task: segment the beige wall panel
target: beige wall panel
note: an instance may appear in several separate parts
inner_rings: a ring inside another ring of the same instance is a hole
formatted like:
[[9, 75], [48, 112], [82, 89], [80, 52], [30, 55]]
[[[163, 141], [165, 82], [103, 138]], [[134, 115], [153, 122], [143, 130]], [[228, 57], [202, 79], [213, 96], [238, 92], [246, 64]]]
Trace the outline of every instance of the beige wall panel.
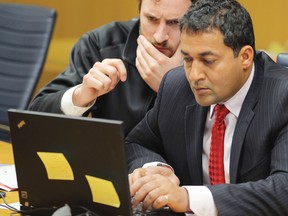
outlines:
[[[138, 0], [107, 0], [103, 1], [99, 0], [5, 0], [0, 0], [0, 2], [5, 2], [29, 4], [33, 4], [42, 6], [56, 8], [58, 15], [56, 25], [43, 74], [38, 85], [37, 90], [53, 77], [64, 70], [68, 63], [69, 55], [72, 46], [81, 35], [85, 32], [109, 22], [116, 20], [127, 20], [138, 16]], [[287, 26], [288, 14], [287, 10], [288, 6], [288, 0], [276, 0], [272, 1], [264, 0], [239, 0], [248, 10], [252, 16], [256, 38], [256, 48], [268, 51], [274, 57], [280, 52], [288, 52], [288, 28]]]

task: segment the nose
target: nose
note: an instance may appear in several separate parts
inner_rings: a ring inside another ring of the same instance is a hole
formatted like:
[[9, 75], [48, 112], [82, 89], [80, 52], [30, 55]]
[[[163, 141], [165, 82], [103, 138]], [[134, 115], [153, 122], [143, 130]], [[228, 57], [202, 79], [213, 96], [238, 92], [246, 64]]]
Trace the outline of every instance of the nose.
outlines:
[[205, 77], [205, 73], [203, 72], [202, 71], [200, 66], [198, 62], [197, 64], [197, 61], [193, 61], [190, 66], [185, 69], [187, 74], [188, 80], [192, 82], [196, 82], [197, 83], [199, 81], [204, 79]]
[[156, 42], [160, 44], [168, 40], [169, 38], [169, 34], [168, 29], [165, 23], [160, 23], [157, 27], [157, 28], [154, 34], [154, 38]]

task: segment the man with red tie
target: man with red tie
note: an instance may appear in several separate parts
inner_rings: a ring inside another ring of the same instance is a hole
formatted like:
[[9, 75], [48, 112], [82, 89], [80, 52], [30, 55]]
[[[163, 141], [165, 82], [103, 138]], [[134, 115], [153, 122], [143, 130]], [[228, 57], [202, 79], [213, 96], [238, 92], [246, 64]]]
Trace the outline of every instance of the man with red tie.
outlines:
[[199, 0], [190, 7], [180, 23], [181, 35], [181, 51], [185, 65], [172, 70], [163, 77], [154, 107], [147, 113], [145, 117], [127, 136], [125, 143], [129, 174], [130, 190], [134, 206], [142, 202], [143, 209], [167, 206], [175, 212], [184, 212], [188, 215], [192, 214], [213, 216], [218, 215], [288, 215], [288, 111], [288, 69], [276, 64], [265, 52], [256, 52], [252, 20], [245, 8], [235, 0]]

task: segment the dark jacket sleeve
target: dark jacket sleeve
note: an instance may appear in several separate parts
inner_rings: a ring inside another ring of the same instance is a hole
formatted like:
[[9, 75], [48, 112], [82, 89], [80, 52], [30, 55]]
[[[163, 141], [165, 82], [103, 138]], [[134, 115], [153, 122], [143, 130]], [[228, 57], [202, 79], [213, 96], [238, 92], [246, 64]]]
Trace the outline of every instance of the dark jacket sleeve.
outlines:
[[70, 57], [70, 61], [69, 65], [64, 72], [59, 75], [39, 91], [39, 92], [35, 97], [30, 104], [28, 108], [30, 110], [47, 112], [62, 113], [60, 107], [61, 99], [66, 90], [72, 87], [81, 83], [83, 77], [89, 70], [93, 65], [95, 61], [100, 60], [100, 57], [97, 46], [90, 40], [89, 34], [84, 34], [79, 40], [72, 49]]
[[[159, 101], [161, 97], [162, 93], [162, 84], [160, 86], [155, 103], [153, 107], [137, 125], [131, 131], [128, 135], [125, 140], [125, 147], [126, 157], [128, 165], [128, 172], [131, 173], [135, 169], [141, 167], [146, 163], [150, 162], [154, 162], [156, 161], [166, 163], [165, 159], [161, 156], [161, 152], [163, 155], [163, 150], [161, 147], [162, 142], [159, 138], [159, 132], [154, 130], [158, 128], [157, 116], [158, 112]], [[166, 77], [165, 74], [161, 82], [164, 84]]]

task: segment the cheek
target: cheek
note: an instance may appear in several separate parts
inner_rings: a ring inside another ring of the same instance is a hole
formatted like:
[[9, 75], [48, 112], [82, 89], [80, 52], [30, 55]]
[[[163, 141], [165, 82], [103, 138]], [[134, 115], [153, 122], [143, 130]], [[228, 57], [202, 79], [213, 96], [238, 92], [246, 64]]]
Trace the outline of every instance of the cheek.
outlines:
[[171, 44], [173, 44], [173, 46], [177, 46], [178, 47], [180, 43], [181, 38], [180, 31], [176, 29], [172, 29], [171, 31], [170, 29], [169, 35], [169, 39]]
[[150, 41], [151, 41], [151, 37], [152, 38], [155, 31], [153, 25], [152, 25], [148, 22], [142, 21], [140, 25], [140, 34], [144, 36], [144, 37]]
[[237, 72], [238, 71], [230, 71], [230, 73], [228, 73], [221, 78], [223, 79], [219, 79], [217, 85], [217, 93], [223, 100], [227, 100], [234, 96], [239, 90], [241, 88], [241, 84], [242, 82], [241, 78]]

